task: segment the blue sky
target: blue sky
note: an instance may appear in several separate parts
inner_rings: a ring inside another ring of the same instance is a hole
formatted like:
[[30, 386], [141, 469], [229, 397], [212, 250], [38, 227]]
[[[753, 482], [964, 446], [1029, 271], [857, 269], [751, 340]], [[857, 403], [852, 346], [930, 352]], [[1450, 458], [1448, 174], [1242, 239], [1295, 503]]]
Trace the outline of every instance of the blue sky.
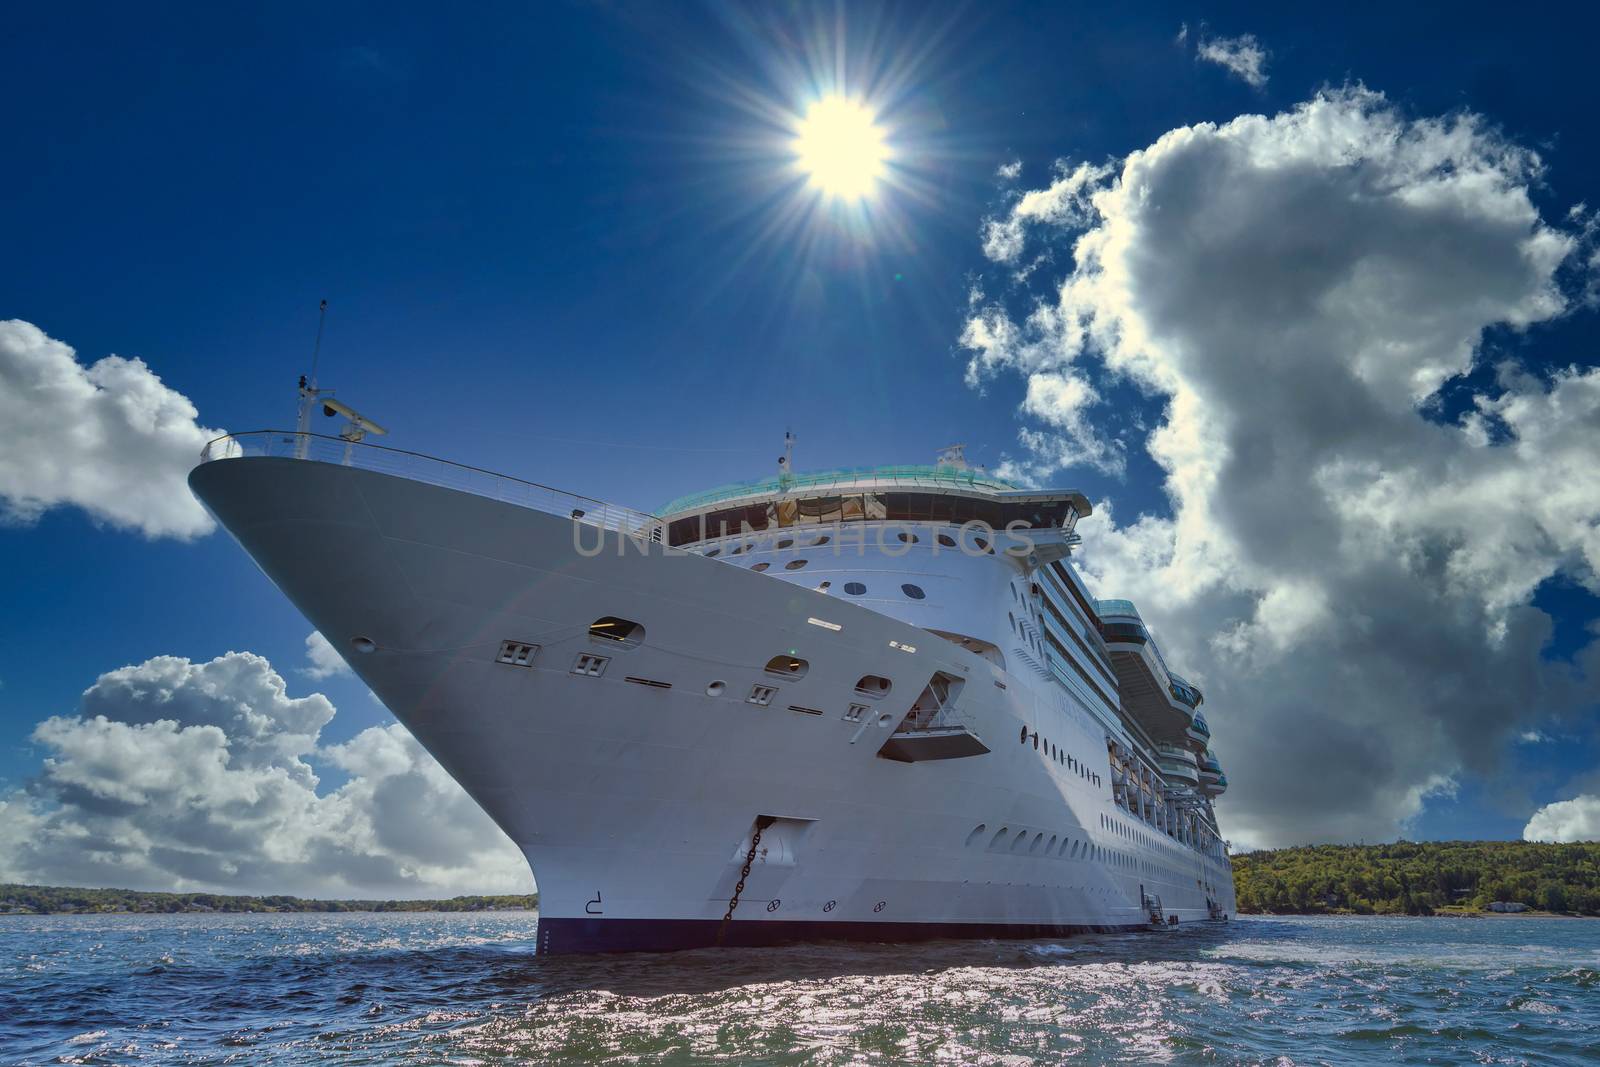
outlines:
[[[1365, 84], [1407, 117], [1477, 114], [1496, 137], [1538, 153], [1544, 165], [1527, 192], [1543, 220], [1577, 234], [1569, 207], [1600, 202], [1600, 138], [1590, 109], [1593, 24], [1501, 9], [1294, 11], [1279, 6], [1100, 8], [1053, 5], [506, 5], [445, 14], [435, 7], [350, 5], [53, 7], [10, 11], [0, 126], [11, 163], [0, 170], [0, 318], [20, 318], [74, 348], [85, 366], [111, 353], [139, 359], [198, 408], [200, 425], [239, 430], [288, 425], [323, 297], [330, 301], [321, 381], [393, 429], [390, 443], [637, 506], [769, 471], [787, 427], [797, 432], [799, 468], [919, 461], [959, 439], [978, 463], [1030, 462], [1018, 435], [1027, 375], [1006, 372], [965, 384], [973, 286], [1021, 316], [1060, 282], [1071, 248], [1058, 242], [1034, 277], [1005, 287], [983, 248], [982, 225], [1052, 178], [1052, 164], [1117, 161], [1181, 127], [1291, 110], [1323, 87]], [[70, 716], [101, 673], [168, 654], [202, 663], [232, 650], [259, 652], [298, 694], [323, 691], [340, 710], [320, 735], [331, 746], [392, 720], [349, 676], [304, 677], [306, 625], [222, 532], [185, 541], [116, 528], [69, 504], [0, 528], [0, 601], [11, 608], [0, 646], [0, 792], [28, 785], [46, 753], [29, 734], [48, 715]], [[1518, 837], [1533, 807], [1574, 796], [1600, 758], [1590, 717], [1568, 714], [1548, 730], [1565, 741], [1503, 743], [1498, 765], [1462, 769], [1405, 826], [1416, 837]], [[815, 200], [792, 169], [783, 123], [822, 92], [839, 89], [874, 100], [895, 152], [896, 180], [862, 210]], [[1030, 468], [1112, 502], [1120, 519], [1173, 515], [1162, 467], [1141, 445], [1168, 400], [1126, 376], [1097, 376], [1096, 432], [1125, 443], [1121, 472], [1080, 465]], [[1574, 306], [1519, 330], [1492, 326], [1474, 368], [1444, 384], [1418, 417], [1454, 425], [1508, 357], [1536, 376], [1595, 364], [1593, 312]], [[1554, 621], [1546, 659], [1576, 656], [1597, 613], [1591, 575], [1564, 563], [1533, 599]], [[1197, 44], [1244, 34], [1268, 51], [1268, 82], [1257, 88], [1197, 54]], [[349, 769], [322, 763], [325, 785], [344, 781]], [[1217, 707], [1212, 725], [1226, 739], [1228, 709]], [[996, 174], [1020, 161], [1020, 187]]]

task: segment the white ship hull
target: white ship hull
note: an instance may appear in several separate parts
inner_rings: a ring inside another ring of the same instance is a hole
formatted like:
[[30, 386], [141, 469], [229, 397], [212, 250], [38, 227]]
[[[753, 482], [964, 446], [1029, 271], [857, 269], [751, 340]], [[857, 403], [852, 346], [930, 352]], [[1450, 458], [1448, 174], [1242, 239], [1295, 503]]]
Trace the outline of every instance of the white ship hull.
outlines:
[[[605, 533], [606, 550], [589, 558], [575, 550], [575, 530], [591, 549], [604, 532], [544, 511], [355, 467], [285, 458], [247, 457], [203, 464], [190, 477], [195, 492], [306, 617], [343, 652], [362, 679], [525, 853], [540, 890], [539, 950], [550, 953], [759, 944], [806, 938], [903, 939], [982, 936], [1045, 936], [1147, 927], [1149, 898], [1160, 897], [1167, 921], [1197, 922], [1234, 910], [1231, 872], [1220, 846], [1208, 855], [1131, 819], [1113, 800], [1104, 729], [1017, 655], [1008, 671], [899, 617], [715, 559]], [[964, 710], [987, 755], [906, 763], [877, 755], [899, 717], [851, 693], [863, 674], [890, 678], [895, 696], [916, 692], [936, 669], [965, 679]], [[641, 621], [649, 637], [636, 647], [600, 647], [587, 628], [600, 615]], [[759, 818], [772, 818], [731, 920], [724, 920]], [[773, 682], [761, 667], [780, 651], [809, 661], [804, 677]], [[529, 666], [497, 662], [504, 641], [537, 646]], [[1075, 755], [1074, 766], [1042, 758], [1028, 731]], [[609, 657], [598, 677], [573, 672], [582, 654]], [[766, 707], [746, 702], [755, 685], [776, 688]], [[851, 702], [870, 707], [862, 722], [845, 719]]]

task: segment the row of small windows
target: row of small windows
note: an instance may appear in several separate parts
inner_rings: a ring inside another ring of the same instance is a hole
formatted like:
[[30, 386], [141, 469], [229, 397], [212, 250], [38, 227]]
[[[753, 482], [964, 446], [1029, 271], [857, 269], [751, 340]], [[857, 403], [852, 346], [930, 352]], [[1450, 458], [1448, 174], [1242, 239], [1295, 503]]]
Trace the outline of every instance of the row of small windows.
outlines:
[[1110, 863], [1115, 853], [1093, 842], [1075, 839], [1065, 834], [1050, 834], [1047, 839], [1043, 831], [1013, 830], [1003, 825], [990, 836], [987, 825], [980, 823], [967, 836], [966, 843], [969, 848], [980, 843], [989, 851], [997, 851]]
[[[922, 600], [926, 598], [926, 593], [920, 586], [910, 583], [903, 583], [900, 588], [903, 595], [912, 600]], [[842, 589], [848, 596], [861, 596], [867, 593], [867, 586], [861, 582], [854, 581], [843, 584]], [[796, 559], [784, 564], [784, 571], [795, 571], [805, 568], [809, 561], [805, 559]], [[771, 563], [763, 561], [752, 565], [751, 570], [757, 572], [768, 571]], [[831, 586], [831, 582], [824, 582], [817, 587], [817, 591], [825, 591]]]
[[[758, 541], [746, 541], [731, 547], [723, 546], [712, 546], [703, 553], [706, 558], [715, 558], [725, 553], [729, 556], [741, 555], [761, 547]], [[981, 553], [993, 554], [993, 549], [986, 538], [979, 536], [967, 536], [967, 545]], [[827, 545], [832, 541], [831, 535], [823, 534], [806, 539], [799, 547], [812, 548]], [[933, 535], [939, 546], [952, 549], [962, 547], [957, 539], [945, 533], [938, 533]], [[916, 533], [903, 531], [895, 535], [900, 543], [910, 545], [922, 543], [922, 538]], [[772, 548], [779, 551], [794, 548], [798, 539], [786, 537], [775, 541]]]
[[[808, 539], [802, 547], [821, 547], [831, 542], [831, 535], [822, 534]], [[756, 542], [745, 542], [729, 549], [727, 554], [731, 556], [743, 554], [757, 547]], [[776, 543], [774, 547], [780, 550], [795, 547], [796, 540], [792, 538], [783, 538]], [[708, 558], [714, 558], [722, 554], [724, 550], [722, 546], [714, 546], [703, 554]]]
[[[1152, 876], [1163, 876], [1175, 884], [1184, 878], [1178, 871], [1156, 865], [1092, 842], [1076, 840], [1067, 835], [1050, 834], [1047, 840], [1044, 831], [1012, 830], [1004, 825], [989, 836], [987, 824], [979, 823], [966, 837], [966, 846], [983, 845], [987, 851], [1093, 861], [1129, 870], [1141, 870]], [[1102, 815], [1102, 825], [1107, 819]]]
[[1040, 751], [1053, 761], [1075, 771], [1081, 777], [1099, 786], [1101, 780], [1099, 774], [1088, 770], [1079, 759], [1061, 749], [1036, 731], [1030, 732], [1027, 726], [1022, 725], [1020, 735], [1020, 743], [1025, 744], [1031, 740], [1036, 751]]
[[[805, 559], [798, 559], [787, 562], [784, 566], [785, 571], [794, 571], [802, 569], [807, 566], [809, 561]], [[750, 568], [752, 571], [761, 572], [768, 570], [770, 566], [770, 562], [758, 562]]]

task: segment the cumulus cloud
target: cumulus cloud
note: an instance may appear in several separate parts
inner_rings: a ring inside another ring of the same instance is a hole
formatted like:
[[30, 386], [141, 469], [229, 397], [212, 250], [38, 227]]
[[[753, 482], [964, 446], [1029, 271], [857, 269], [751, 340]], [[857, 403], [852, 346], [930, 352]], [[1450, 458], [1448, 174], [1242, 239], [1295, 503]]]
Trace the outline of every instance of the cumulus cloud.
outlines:
[[[1196, 54], [1198, 59], [1220, 65], [1255, 89], [1262, 89], [1267, 84], [1266, 64], [1270, 56], [1253, 35], [1246, 34], [1235, 37], [1203, 37], [1198, 41]], [[1178, 38], [1180, 42], [1186, 39], [1186, 26]]]
[[86, 367], [78, 362], [73, 349], [22, 320], [0, 320], [0, 514], [13, 521], [31, 522], [51, 507], [77, 505], [101, 521], [156, 537], [192, 538], [212, 531], [212, 520], [186, 487], [186, 475], [198, 460], [205, 442], [222, 432], [198, 425], [196, 408], [186, 397], [166, 386], [141, 360], [109, 355]]
[[1084, 569], [1102, 595], [1134, 598], [1181, 671], [1205, 684], [1208, 712], [1233, 788], [1220, 809], [1228, 831], [1247, 844], [1391, 836], [1463, 773], [1486, 772], [1523, 731], [1567, 717], [1596, 700], [1594, 644], [1572, 665], [1542, 659], [1551, 621], [1528, 603], [1539, 583], [1562, 573], [1600, 592], [1600, 369], [1575, 367], [1534, 375], [1509, 362], [1486, 374], [1460, 419], [1441, 419], [1442, 388], [1490, 362], [1485, 330], [1523, 330], [1568, 312], [1585, 288], [1579, 233], [1543, 218], [1530, 197], [1543, 163], [1470, 113], [1441, 119], [1407, 117], [1380, 94], [1358, 86], [1324, 93], [1288, 112], [1176, 129], [1070, 193], [1074, 208], [1049, 219], [1016, 210], [983, 228], [984, 247], [1003, 268], [1035, 244], [1057, 248], [1066, 266], [1047, 297], [1017, 291], [1020, 320], [999, 300], [974, 306], [964, 329], [970, 383], [1013, 372], [1028, 381], [1023, 438], [1038, 478], [1079, 463], [1099, 467], [1091, 398], [1107, 378], [1132, 382], [1161, 410], [1144, 446], [1163, 471], [1171, 514], [1126, 516], [1110, 505], [1082, 524]]
[[[50, 717], [37, 725], [31, 739], [48, 754], [30, 786], [0, 799], [0, 881], [333, 896], [421, 896], [530, 890], [531, 877], [520, 853], [400, 725], [368, 728], [342, 744], [321, 745], [319, 737], [336, 712], [323, 694], [289, 697], [284, 680], [262, 656], [233, 652], [202, 664], [168, 655], [103, 674], [85, 693], [75, 715]], [[347, 777], [337, 788], [323, 788], [317, 766], [337, 768]]]
[[301, 669], [301, 673], [315, 680], [319, 680], [338, 675], [348, 675], [352, 673], [347, 663], [319, 631], [313, 631], [305, 639], [306, 653], [310, 666]]
[[1533, 814], [1523, 832], [1523, 839], [1530, 841], [1563, 842], [1600, 841], [1600, 796], [1584, 794], [1571, 799], [1544, 805]]

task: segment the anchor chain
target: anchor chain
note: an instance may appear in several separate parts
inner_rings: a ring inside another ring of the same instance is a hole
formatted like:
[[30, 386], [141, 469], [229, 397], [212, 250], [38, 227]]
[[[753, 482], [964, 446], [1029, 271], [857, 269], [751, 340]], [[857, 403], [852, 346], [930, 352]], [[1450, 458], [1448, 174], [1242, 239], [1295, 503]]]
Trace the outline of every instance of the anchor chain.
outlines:
[[756, 821], [751, 845], [744, 862], [732, 896], [718, 932], [717, 943], [721, 945], [727, 925], [732, 919], [746, 885], [746, 881], [750, 874], [754, 859], [758, 851], [763, 831], [776, 820], [771, 816], [760, 816]]

